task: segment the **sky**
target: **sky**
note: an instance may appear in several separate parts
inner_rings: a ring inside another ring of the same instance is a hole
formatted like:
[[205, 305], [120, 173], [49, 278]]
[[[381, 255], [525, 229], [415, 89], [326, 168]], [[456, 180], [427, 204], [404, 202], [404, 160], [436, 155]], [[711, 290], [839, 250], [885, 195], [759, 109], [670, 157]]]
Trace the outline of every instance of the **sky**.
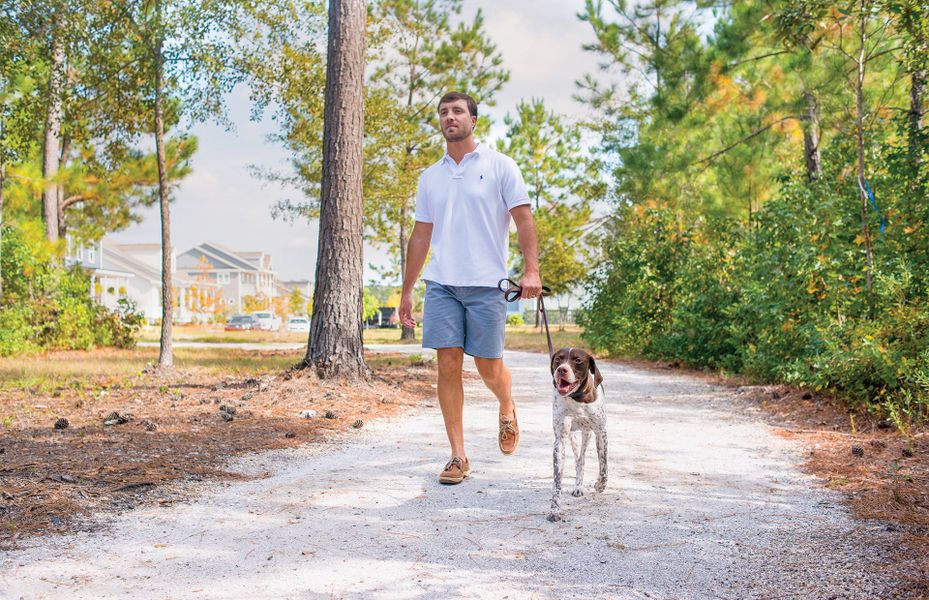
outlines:
[[[171, 209], [172, 243], [180, 254], [201, 241], [213, 241], [238, 251], [264, 251], [272, 256], [274, 269], [281, 280], [313, 279], [316, 258], [318, 222], [298, 221], [292, 224], [271, 218], [271, 206], [283, 198], [300, 199], [300, 192], [261, 180], [250, 173], [250, 164], [288, 173], [289, 157], [285, 150], [265, 138], [276, 129], [273, 120], [249, 121], [250, 106], [245, 88], [238, 88], [228, 98], [229, 117], [235, 125], [234, 132], [212, 124], [199, 124], [190, 131], [199, 138], [199, 148], [192, 161], [193, 172], [176, 189]], [[549, 108], [572, 118], [582, 118], [586, 108], [572, 100], [575, 80], [596, 69], [596, 57], [582, 50], [582, 45], [594, 39], [589, 25], [576, 19], [584, 0], [465, 0], [462, 17], [470, 20], [479, 8], [484, 12], [486, 33], [496, 44], [512, 77], [496, 97], [496, 107], [481, 107], [481, 112], [494, 119], [489, 141], [503, 134], [503, 115], [514, 112], [518, 101], [541, 96]], [[114, 240], [125, 243], [157, 243], [160, 239], [159, 213], [156, 207], [142, 212], [143, 222], [111, 236]], [[386, 252], [366, 244], [364, 282], [381, 279], [369, 264], [388, 264]]]

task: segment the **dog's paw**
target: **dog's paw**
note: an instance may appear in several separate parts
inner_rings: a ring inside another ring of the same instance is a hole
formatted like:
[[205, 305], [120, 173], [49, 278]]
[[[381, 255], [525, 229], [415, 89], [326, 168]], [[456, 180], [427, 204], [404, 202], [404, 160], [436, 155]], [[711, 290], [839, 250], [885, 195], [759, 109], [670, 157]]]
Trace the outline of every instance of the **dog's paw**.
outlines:
[[581, 487], [575, 487], [575, 488], [571, 490], [570, 494], [574, 497], [581, 497], [585, 494], [584, 493]]
[[599, 493], [601, 493], [605, 490], [607, 481], [603, 478], [602, 480], [598, 480], [595, 485], [595, 491]]
[[560, 522], [564, 520], [562, 514], [559, 512], [555, 512], [553, 511], [548, 515], [547, 520], [550, 522]]

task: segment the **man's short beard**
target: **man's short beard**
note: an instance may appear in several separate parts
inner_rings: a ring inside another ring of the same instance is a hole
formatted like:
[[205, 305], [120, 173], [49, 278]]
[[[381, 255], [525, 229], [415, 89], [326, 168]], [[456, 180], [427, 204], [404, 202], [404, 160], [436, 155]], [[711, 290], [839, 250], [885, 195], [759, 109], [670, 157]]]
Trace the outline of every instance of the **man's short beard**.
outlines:
[[467, 131], [459, 127], [460, 131], [455, 134], [449, 134], [447, 130], [445, 129], [442, 130], [443, 135], [448, 142], [458, 142], [466, 139], [472, 134], [474, 129]]

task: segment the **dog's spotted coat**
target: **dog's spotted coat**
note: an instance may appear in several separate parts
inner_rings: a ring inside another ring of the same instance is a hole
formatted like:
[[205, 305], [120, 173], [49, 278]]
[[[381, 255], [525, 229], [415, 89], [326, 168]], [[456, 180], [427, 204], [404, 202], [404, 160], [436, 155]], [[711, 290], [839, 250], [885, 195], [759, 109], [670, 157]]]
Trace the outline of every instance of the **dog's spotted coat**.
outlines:
[[554, 468], [554, 482], [549, 521], [559, 521], [563, 519], [560, 499], [564, 466], [565, 440], [570, 439], [576, 465], [576, 483], [570, 494], [576, 497], [583, 495], [584, 458], [591, 433], [595, 436], [599, 468], [599, 475], [594, 487], [597, 492], [603, 492], [607, 482], [607, 443], [602, 376], [596, 366], [594, 358], [584, 350], [577, 348], [562, 348], [553, 355], [551, 366], [553, 381], [553, 426], [555, 435], [553, 456]]

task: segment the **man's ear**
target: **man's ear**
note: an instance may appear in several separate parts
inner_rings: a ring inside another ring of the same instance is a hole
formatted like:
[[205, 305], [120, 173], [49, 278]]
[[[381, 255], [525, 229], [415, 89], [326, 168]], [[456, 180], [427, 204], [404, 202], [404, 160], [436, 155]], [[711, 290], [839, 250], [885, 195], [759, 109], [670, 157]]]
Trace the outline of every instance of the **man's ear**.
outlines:
[[595, 387], [598, 387], [602, 384], [603, 378], [599, 370], [596, 365], [594, 357], [591, 355], [589, 355], [589, 374], [592, 374], [594, 377]]

